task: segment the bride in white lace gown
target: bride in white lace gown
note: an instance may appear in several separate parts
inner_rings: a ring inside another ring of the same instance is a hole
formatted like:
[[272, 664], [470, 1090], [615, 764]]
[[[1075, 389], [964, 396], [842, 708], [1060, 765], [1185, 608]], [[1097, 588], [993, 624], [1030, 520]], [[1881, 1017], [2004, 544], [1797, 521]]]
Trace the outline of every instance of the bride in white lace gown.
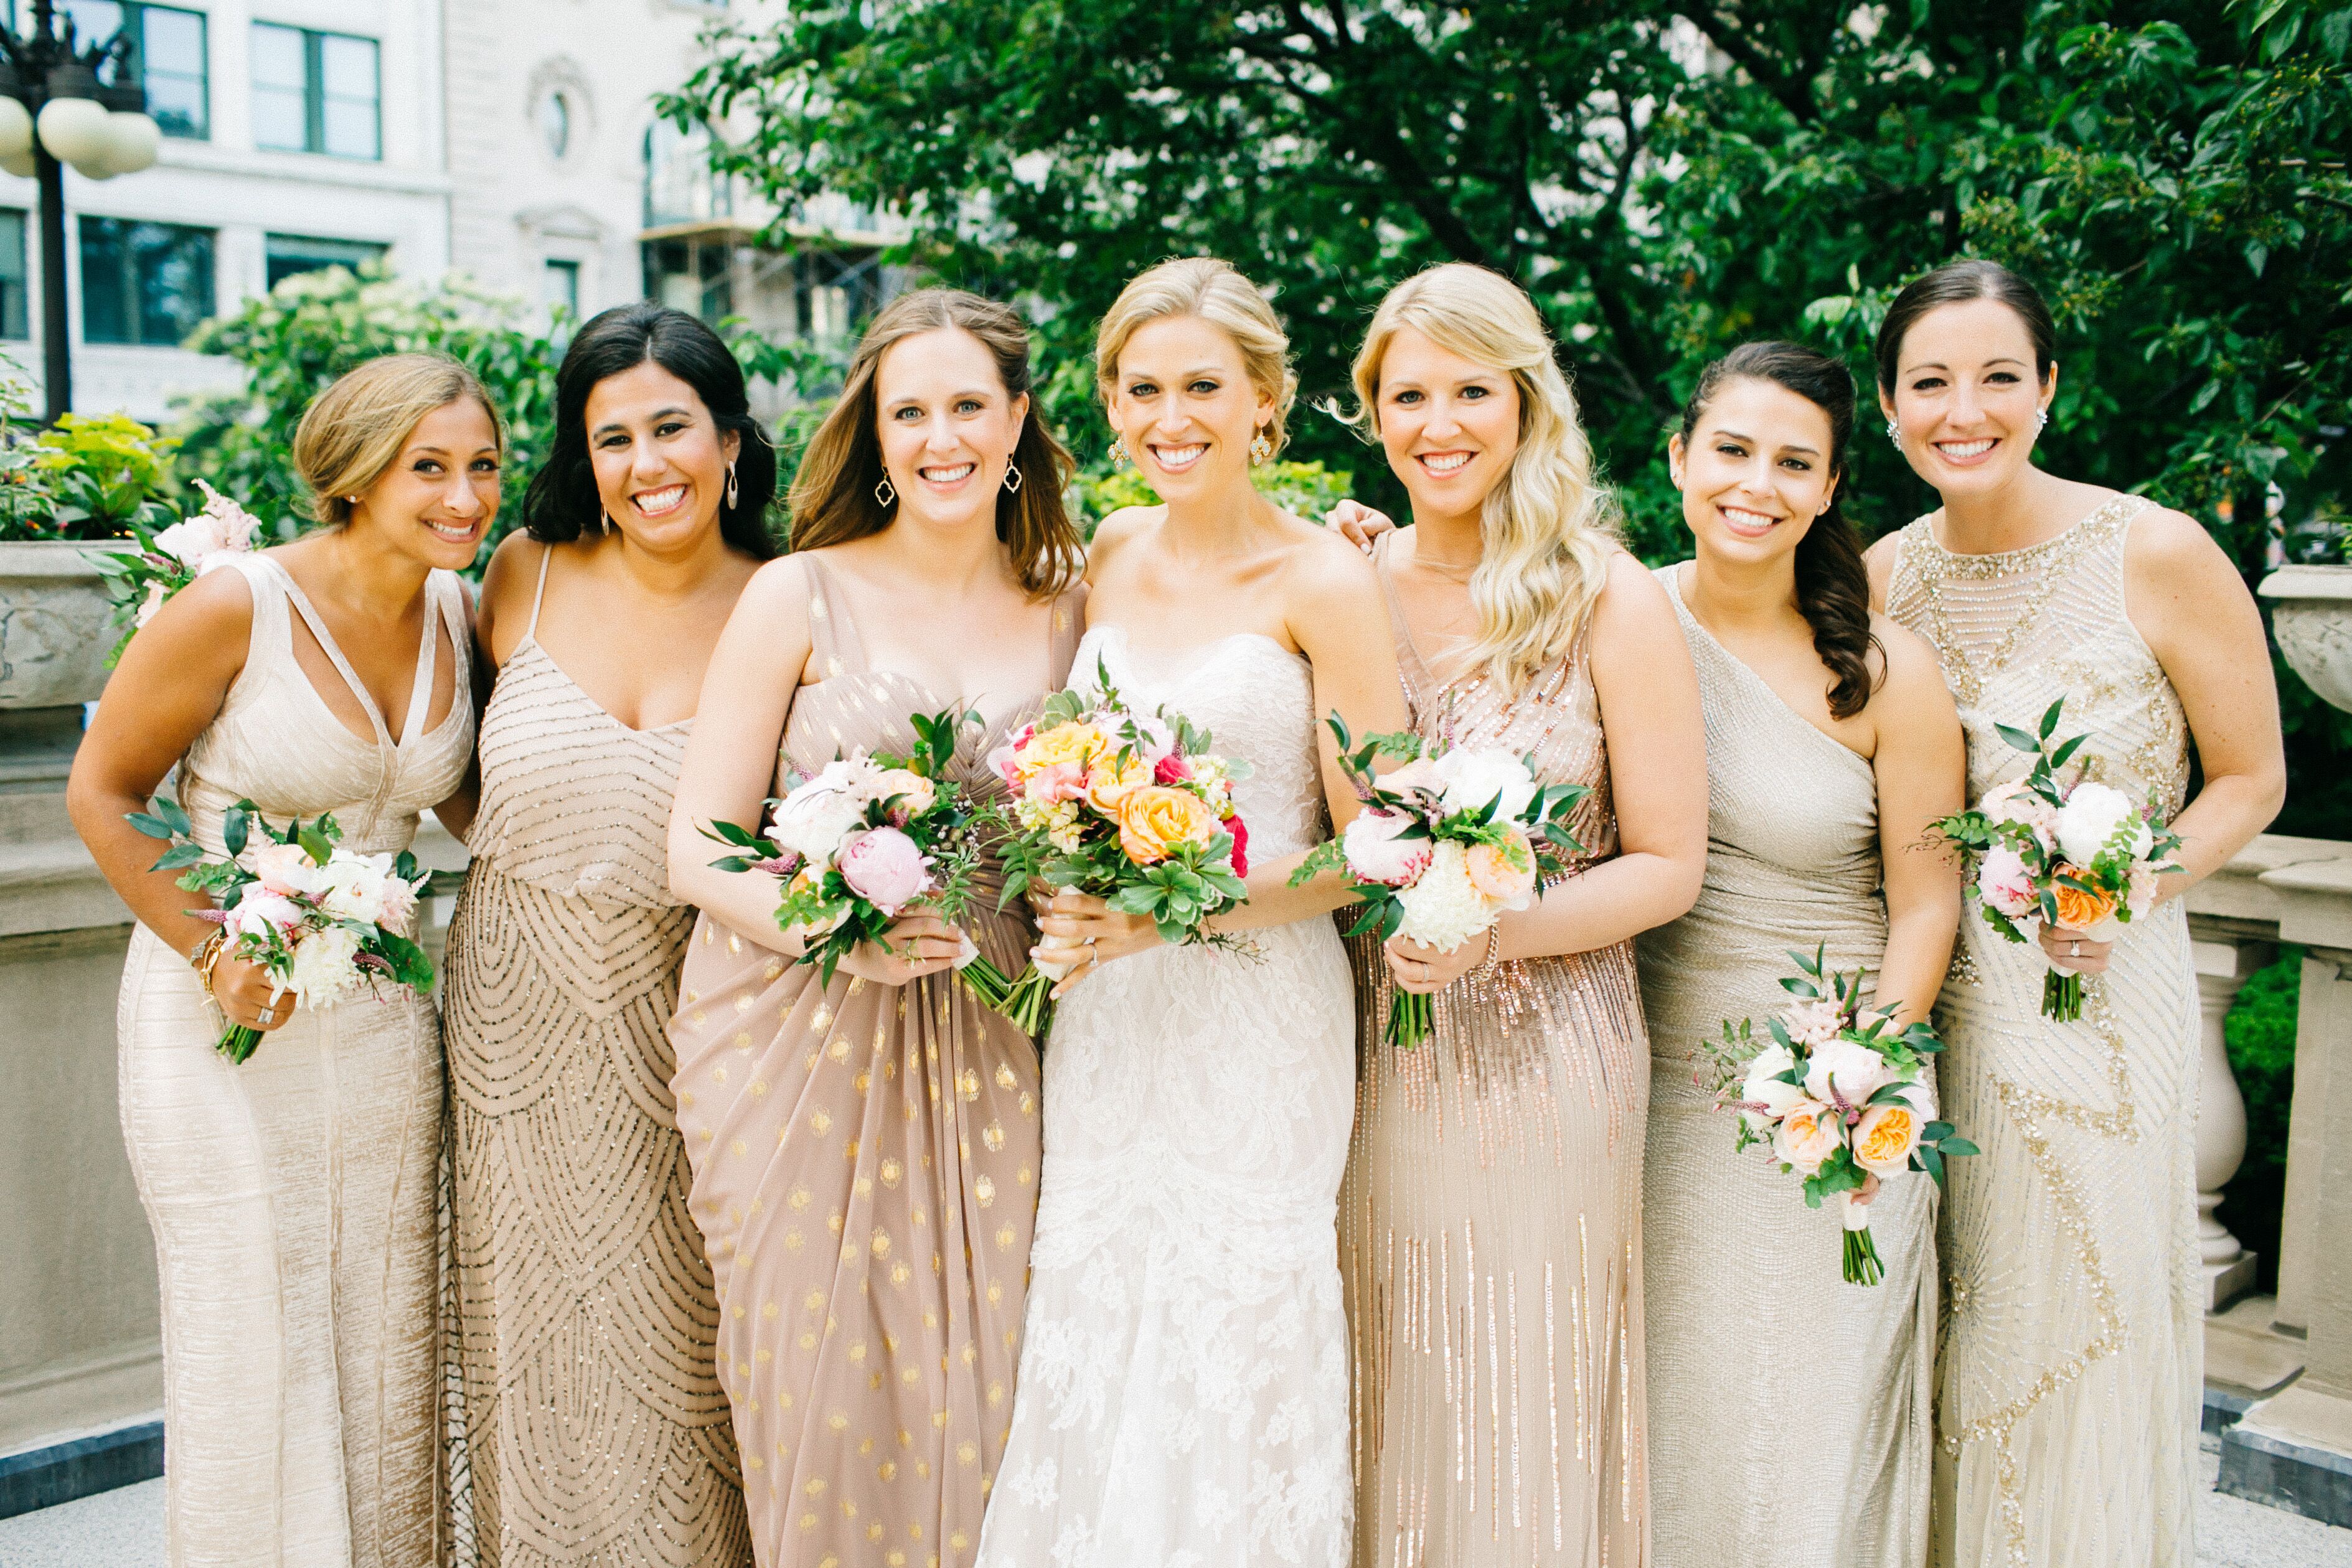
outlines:
[[1255, 771], [1234, 790], [1249, 833], [1251, 902], [1219, 925], [1248, 933], [1259, 956], [1162, 944], [1150, 925], [1066, 894], [1041, 923], [1048, 935], [1094, 944], [1066, 982], [1045, 1059], [1045, 1149], [1026, 1324], [1010, 1433], [980, 1541], [980, 1568], [1227, 1568], [1279, 1563], [1344, 1564], [1351, 1548], [1348, 1342], [1336, 1251], [1336, 1208], [1353, 1115], [1353, 1003], [1350, 973], [1329, 912], [1345, 899], [1334, 878], [1288, 889], [1288, 872], [1325, 831], [1327, 796], [1343, 818], [1353, 810], [1319, 716], [1336, 707], [1359, 733], [1402, 728], [1406, 720], [1377, 580], [1353, 549], [1256, 497], [1247, 470], [1278, 446], [1292, 387], [1280, 329], [1258, 293], [1223, 263], [1168, 262], [1131, 282], [1100, 329], [1097, 363], [1115, 427], [1165, 505], [1108, 518], [1094, 541], [1088, 616], [1073, 684], [1109, 677], [1131, 700], [1182, 712]]

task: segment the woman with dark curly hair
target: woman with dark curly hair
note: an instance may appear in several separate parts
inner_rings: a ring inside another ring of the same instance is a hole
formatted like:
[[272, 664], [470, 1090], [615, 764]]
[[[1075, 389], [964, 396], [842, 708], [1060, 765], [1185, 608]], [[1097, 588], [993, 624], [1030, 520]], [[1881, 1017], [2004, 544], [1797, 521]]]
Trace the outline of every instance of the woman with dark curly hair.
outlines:
[[474, 857], [448, 937], [446, 1013], [455, 1246], [447, 1386], [457, 1406], [446, 1560], [466, 1564], [726, 1565], [752, 1559], [729, 1406], [713, 1364], [719, 1312], [701, 1235], [687, 1209], [689, 1172], [669, 1085], [675, 1061], [665, 1031], [694, 914], [670, 894], [666, 841], [671, 802], [706, 670], [737, 597], [774, 549], [763, 521], [775, 490], [775, 455], [749, 413], [743, 372], [711, 329], [683, 312], [642, 303], [604, 311], [579, 330], [558, 372], [553, 449], [524, 497], [525, 531], [503, 542], [487, 570], [477, 626], [482, 665], [497, 673], [481, 724], [478, 812], [448, 825], [467, 837]]
[[[1785, 1004], [1790, 950], [1822, 949], [1835, 970], [1868, 969], [1876, 1006], [1895, 1005], [1902, 1026], [1926, 1018], [1942, 984], [1961, 906], [1958, 869], [1921, 841], [1933, 821], [1962, 806], [1964, 759], [1960, 725], [1927, 643], [1872, 609], [1860, 544], [1840, 507], [1856, 392], [1841, 362], [1792, 342], [1745, 344], [1702, 373], [1669, 451], [1696, 559], [1658, 570], [1696, 665], [1706, 731], [1709, 852], [1702, 893], [1688, 915], [1638, 939], [1638, 960], [1653, 1057], [1643, 1203], [1654, 1563], [1659, 1568], [1778, 1559], [1782, 1540], [1806, 1540], [1823, 1559], [1851, 1568], [1918, 1568], [1927, 1555], [1937, 1312], [1936, 1186], [1918, 1176], [1871, 1193], [1868, 1213], [1885, 1277], [1871, 1288], [1841, 1281], [1841, 1202], [1806, 1208], [1792, 1180], [1754, 1148], [1740, 1154], [1711, 1091], [1694, 1082], [1694, 1052], [1730, 1019], [1774, 1017]], [[1837, 1397], [1811, 1398], [1773, 1373], [1800, 1341], [1811, 1363], [1842, 1368]]]

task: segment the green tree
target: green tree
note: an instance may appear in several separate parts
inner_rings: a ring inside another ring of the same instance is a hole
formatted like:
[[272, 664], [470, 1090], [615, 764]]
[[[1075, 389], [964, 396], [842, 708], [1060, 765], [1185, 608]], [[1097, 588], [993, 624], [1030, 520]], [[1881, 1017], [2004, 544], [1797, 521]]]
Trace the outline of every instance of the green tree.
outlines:
[[[1845, 350], [1866, 376], [1864, 346], [1894, 288], [1928, 265], [1969, 251], [2012, 261], [2041, 281], [2063, 319], [2062, 395], [2044, 450], [2059, 472], [2153, 494], [2205, 519], [2253, 576], [2275, 529], [2294, 547], [2342, 530], [2352, 364], [2352, 188], [2345, 166], [2352, 143], [2351, 10], [2336, 0], [1899, 0], [1857, 6], [1849, 0], [1225, 0], [1203, 9], [1135, 0], [801, 0], [778, 23], [719, 30], [713, 57], [667, 110], [729, 129], [714, 156], [789, 210], [823, 189], [905, 214], [914, 227], [903, 257], [948, 280], [1031, 301], [1050, 363], [1045, 404], [1088, 458], [1104, 447], [1082, 357], [1092, 321], [1131, 273], [1171, 253], [1221, 254], [1273, 290], [1292, 330], [1310, 397], [1346, 392], [1345, 363], [1381, 291], [1421, 266], [1457, 259], [1497, 267], [1529, 287], [1560, 340], [1605, 466], [1624, 491], [1636, 549], [1657, 559], [1683, 548], [1662, 456], [1664, 428], [1706, 361], [1743, 338], [1790, 335]], [[1863, 440], [1852, 492], [1868, 522], [1892, 527], [1932, 503], [1884, 443]], [[2296, 811], [2310, 826], [2352, 806], [2318, 764], [2352, 737], [2332, 711], [2296, 729]], [[1336, 422], [1302, 419], [1297, 455], [1355, 469], [1372, 499], [1398, 499], [1385, 474]]]

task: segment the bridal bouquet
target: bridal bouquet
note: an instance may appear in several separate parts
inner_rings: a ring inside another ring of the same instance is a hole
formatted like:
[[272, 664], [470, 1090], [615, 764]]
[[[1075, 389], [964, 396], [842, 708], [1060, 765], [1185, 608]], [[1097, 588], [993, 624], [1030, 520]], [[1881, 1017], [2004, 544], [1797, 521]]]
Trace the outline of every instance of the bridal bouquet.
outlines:
[[[1363, 914], [1349, 936], [1377, 930], [1382, 942], [1398, 935], [1448, 953], [1487, 932], [1503, 912], [1528, 907], [1542, 877], [1561, 875], [1584, 848], [1567, 831], [1566, 821], [1590, 790], [1581, 785], [1538, 786], [1529, 762], [1496, 748], [1434, 748], [1411, 731], [1370, 736], [1359, 747], [1336, 712], [1327, 720], [1338, 741], [1340, 763], [1365, 805], [1339, 838], [1317, 846], [1290, 879], [1295, 887], [1328, 869], [1344, 865]], [[1397, 990], [1383, 1038], [1402, 1049], [1419, 1046], [1434, 1029], [1431, 997]], [[1371, 764], [1379, 757], [1404, 759], [1405, 766], [1376, 778]]]
[[1703, 1043], [1702, 1085], [1715, 1088], [1719, 1104], [1739, 1112], [1737, 1150], [1765, 1143], [1783, 1174], [1799, 1174], [1809, 1208], [1834, 1196], [1842, 1206], [1844, 1231], [1843, 1278], [1848, 1283], [1876, 1285], [1884, 1270], [1869, 1229], [1868, 1209], [1852, 1199], [1872, 1174], [1885, 1182], [1910, 1170], [1924, 1171], [1941, 1186], [1946, 1158], [1977, 1154], [1977, 1147], [1936, 1116], [1933, 1091], [1925, 1081], [1925, 1061], [1943, 1046], [1924, 1020], [1895, 1031], [1892, 1006], [1863, 1014], [1860, 990], [1863, 973], [1825, 974], [1822, 948], [1811, 956], [1790, 951], [1802, 974], [1779, 982], [1796, 999], [1781, 1016], [1768, 1020], [1769, 1040], [1756, 1039], [1749, 1020], [1724, 1023], [1722, 1041]]
[[[151, 870], [186, 868], [176, 885], [211, 895], [216, 907], [193, 913], [223, 927], [226, 955], [266, 967], [273, 980], [272, 1000], [289, 992], [306, 1008], [331, 1005], [387, 980], [429, 996], [435, 975], [430, 958], [410, 936], [420, 894], [429, 878], [410, 852], [362, 854], [341, 847], [341, 830], [331, 816], [272, 828], [248, 800], [239, 801], [226, 813], [223, 834], [227, 858], [214, 857], [194, 839], [189, 821], [177, 802], [157, 796], [147, 813], [130, 813], [126, 819], [141, 832], [169, 843]], [[236, 1063], [247, 1060], [262, 1038], [255, 1029], [233, 1024], [220, 1036], [215, 1048]]]
[[[2153, 906], [2161, 873], [2174, 868], [2167, 858], [2182, 841], [2117, 789], [2085, 779], [2062, 784], [2058, 772], [2088, 738], [2079, 736], [2053, 747], [2063, 698], [2045, 711], [2036, 734], [2000, 725], [2002, 738], [2036, 759], [2026, 778], [1990, 789], [1974, 808], [1937, 822], [1936, 830], [1973, 862], [1968, 895], [1981, 905], [1988, 922], [2010, 942], [2035, 945], [2044, 925], [2095, 942], [2114, 941], [2123, 926]], [[2075, 1021], [2083, 1011], [2083, 977], [2052, 967], [2045, 979], [2042, 1014], [2057, 1021]]]
[[169, 598], [231, 554], [251, 551], [263, 526], [258, 519], [199, 479], [194, 482], [207, 498], [201, 511], [156, 532], [135, 519], [128, 525], [140, 548], [132, 551], [96, 550], [88, 557], [95, 569], [110, 580], [109, 591], [119, 615], [131, 621], [108, 662], [110, 667], [137, 629], [143, 626]]
[[[1163, 707], [1146, 714], [1127, 704], [1098, 664], [1095, 696], [1069, 690], [1050, 696], [1038, 720], [1012, 737], [988, 758], [1010, 791], [1009, 804], [995, 809], [1006, 832], [1004, 904], [1036, 885], [1056, 892], [1074, 889], [1103, 898], [1114, 911], [1152, 918], [1165, 941], [1241, 947], [1246, 944], [1206, 931], [1209, 917], [1246, 899], [1248, 831], [1232, 799], [1231, 783], [1248, 776], [1247, 764], [1213, 754], [1211, 736]], [[1024, 1030], [1036, 1036], [1045, 1026], [1052, 986], [1076, 965], [1034, 961], [1013, 986], [1002, 1009]]]
[[[843, 957], [863, 942], [883, 943], [886, 931], [909, 906], [924, 905], [951, 924], [961, 924], [970, 911], [972, 878], [982, 860], [978, 817], [950, 772], [959, 731], [978, 715], [950, 710], [909, 717], [919, 740], [911, 756], [864, 752], [829, 763], [814, 776], [788, 775], [784, 797], [763, 803], [767, 831], [761, 835], [731, 822], [714, 821], [702, 832], [736, 852], [709, 863], [719, 870], [767, 872], [784, 880], [774, 920], [781, 930], [803, 929], [808, 938], [801, 962], [817, 964], [827, 985]], [[1010, 984], [967, 937], [957, 973], [985, 1006], [1001, 1006]]]

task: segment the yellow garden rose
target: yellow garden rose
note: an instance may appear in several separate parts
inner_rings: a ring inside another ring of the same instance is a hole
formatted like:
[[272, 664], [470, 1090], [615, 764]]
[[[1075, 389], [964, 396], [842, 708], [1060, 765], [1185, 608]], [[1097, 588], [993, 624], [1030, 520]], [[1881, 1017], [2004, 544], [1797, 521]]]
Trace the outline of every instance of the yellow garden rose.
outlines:
[[1121, 802], [1134, 789], [1151, 782], [1154, 769], [1139, 753], [1130, 753], [1126, 767], [1119, 767], [1116, 753], [1107, 749], [1092, 764], [1087, 774], [1087, 794], [1090, 803], [1106, 815], [1116, 816]]
[[1024, 777], [1053, 766], [1070, 764], [1083, 768], [1108, 747], [1102, 732], [1091, 724], [1067, 723], [1042, 732], [1034, 737], [1016, 760]]
[[1864, 1112], [1853, 1130], [1852, 1149], [1855, 1162], [1866, 1170], [1884, 1176], [1903, 1171], [1920, 1140], [1924, 1122], [1917, 1108], [1906, 1100], [1885, 1101]]
[[1187, 791], [1164, 786], [1144, 785], [1129, 789], [1118, 806], [1121, 848], [1135, 863], [1146, 865], [1160, 862], [1181, 846], [1205, 846], [1219, 830], [1220, 823], [1202, 801]]

